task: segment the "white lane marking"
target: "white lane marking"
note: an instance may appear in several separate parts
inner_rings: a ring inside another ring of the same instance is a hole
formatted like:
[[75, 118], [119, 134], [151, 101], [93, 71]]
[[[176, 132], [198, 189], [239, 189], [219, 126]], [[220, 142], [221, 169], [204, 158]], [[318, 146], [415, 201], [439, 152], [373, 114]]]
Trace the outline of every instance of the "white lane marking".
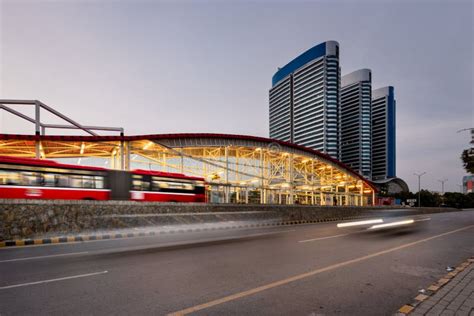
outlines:
[[349, 235], [347, 234], [340, 234], [338, 235], [330, 236], [317, 238], [305, 240], [297, 241], [301, 243], [307, 242], [310, 242], [315, 241], [328, 239], [341, 237]]
[[85, 252], [78, 252], [61, 254], [51, 255], [37, 256], [33, 257], [17, 258], [5, 260], [0, 260], [0, 263], [11, 262], [21, 261], [30, 260], [40, 259], [47, 258], [51, 258], [65, 256], [70, 256], [83, 254], [90, 253], [87, 251], [83, 251]]
[[77, 275], [65, 277], [52, 279], [33, 282], [18, 284], [0, 287], [0, 290], [2, 290], [14, 288], [41, 284], [55, 282], [73, 279], [88, 277], [98, 275], [105, 274], [109, 272], [107, 271], [99, 271], [101, 272], [96, 272], [92, 273]]

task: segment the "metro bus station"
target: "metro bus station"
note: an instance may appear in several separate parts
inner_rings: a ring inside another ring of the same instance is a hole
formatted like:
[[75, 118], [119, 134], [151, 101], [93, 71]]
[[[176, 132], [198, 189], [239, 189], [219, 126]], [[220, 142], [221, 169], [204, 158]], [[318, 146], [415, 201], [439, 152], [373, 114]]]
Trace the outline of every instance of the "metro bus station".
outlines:
[[[231, 203], [288, 204], [355, 206], [371, 205], [375, 199], [375, 187], [367, 180], [337, 160], [325, 154], [302, 146], [261, 137], [223, 134], [169, 134], [125, 136], [121, 128], [90, 127], [80, 125], [39, 101], [0, 100], [2, 109], [35, 124], [35, 133], [30, 135], [0, 134], [0, 156], [45, 159], [72, 164], [101, 167], [109, 169], [126, 170], [138, 169], [182, 174], [204, 178], [207, 186], [207, 201], [211, 203]], [[60, 125], [46, 124], [40, 121], [39, 114], [41, 110], [46, 110], [67, 121], [69, 125]], [[76, 129], [88, 133], [88, 136], [47, 135], [46, 131], [53, 128], [64, 129]], [[35, 107], [37, 114], [33, 119], [13, 110], [10, 104], [27, 104]], [[97, 135], [94, 130], [118, 131], [121, 135], [107, 136]]]

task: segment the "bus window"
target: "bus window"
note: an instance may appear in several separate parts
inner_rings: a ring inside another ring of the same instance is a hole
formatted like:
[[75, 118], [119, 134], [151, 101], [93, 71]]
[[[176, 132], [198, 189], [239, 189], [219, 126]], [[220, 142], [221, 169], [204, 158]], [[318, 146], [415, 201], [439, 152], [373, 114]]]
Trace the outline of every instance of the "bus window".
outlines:
[[132, 190], [142, 191], [142, 176], [138, 175], [133, 175], [132, 180]]
[[19, 172], [6, 170], [0, 170], [0, 185], [16, 185], [20, 184], [20, 177]]
[[152, 189], [154, 191], [158, 191], [163, 190], [168, 188], [168, 183], [163, 181], [161, 181], [153, 180], [152, 183], [153, 184]]
[[146, 180], [143, 176], [139, 175], [133, 175], [132, 186], [132, 190], [142, 191], [146, 191], [150, 190], [150, 182], [146, 181]]
[[94, 188], [95, 186], [95, 182], [93, 176], [83, 176], [82, 179], [83, 180], [82, 185], [83, 188]]
[[194, 189], [194, 187], [191, 183], [173, 182], [169, 182], [168, 184], [170, 189], [184, 190], [188, 190], [190, 191]]
[[161, 179], [157, 178], [153, 178], [153, 190], [156, 191], [173, 192], [190, 191], [194, 190], [194, 188], [193, 184], [185, 182], [177, 182], [165, 181]]
[[196, 182], [195, 185], [195, 193], [198, 194], [205, 194], [205, 186], [204, 182]]
[[81, 188], [82, 186], [82, 176], [78, 175], [71, 175], [69, 181], [70, 179], [70, 186], [76, 188]]
[[46, 173], [44, 174], [43, 175], [43, 185], [45, 186], [52, 187], [56, 186], [57, 179], [56, 181], [57, 174]]
[[21, 184], [27, 186], [36, 186], [40, 185], [40, 178], [38, 173], [32, 172], [21, 172]]
[[69, 187], [69, 176], [67, 175], [62, 174], [58, 174], [57, 176], [56, 174], [56, 182], [55, 186], [62, 187]]
[[104, 177], [100, 176], [95, 176], [95, 188], [98, 189], [103, 189], [104, 187]]

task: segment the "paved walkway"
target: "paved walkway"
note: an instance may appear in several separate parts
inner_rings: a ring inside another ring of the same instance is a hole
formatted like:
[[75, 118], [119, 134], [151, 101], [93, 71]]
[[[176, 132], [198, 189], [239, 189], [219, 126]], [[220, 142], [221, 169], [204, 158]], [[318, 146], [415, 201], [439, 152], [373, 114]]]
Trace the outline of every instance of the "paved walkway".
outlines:
[[429, 287], [428, 290], [434, 293], [430, 296], [422, 294], [417, 296], [416, 300], [421, 301], [415, 308], [407, 313], [411, 316], [432, 315], [439, 315], [474, 316], [474, 260], [472, 258], [442, 279], [436, 284]]

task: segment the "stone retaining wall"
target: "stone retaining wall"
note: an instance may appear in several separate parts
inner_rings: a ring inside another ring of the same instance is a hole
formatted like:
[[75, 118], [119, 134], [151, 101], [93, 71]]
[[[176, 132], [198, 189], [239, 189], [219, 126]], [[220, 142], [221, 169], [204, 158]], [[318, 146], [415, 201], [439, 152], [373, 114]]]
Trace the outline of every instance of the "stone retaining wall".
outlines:
[[7, 240], [39, 237], [52, 234], [61, 235], [75, 234], [89, 231], [164, 225], [183, 224], [224, 221], [257, 221], [294, 222], [337, 219], [365, 216], [398, 216], [451, 211], [456, 209], [425, 208], [365, 207], [329, 207], [294, 205], [260, 205], [171, 203], [147, 203], [124, 201], [71, 201], [21, 200], [0, 200], [0, 241]]

